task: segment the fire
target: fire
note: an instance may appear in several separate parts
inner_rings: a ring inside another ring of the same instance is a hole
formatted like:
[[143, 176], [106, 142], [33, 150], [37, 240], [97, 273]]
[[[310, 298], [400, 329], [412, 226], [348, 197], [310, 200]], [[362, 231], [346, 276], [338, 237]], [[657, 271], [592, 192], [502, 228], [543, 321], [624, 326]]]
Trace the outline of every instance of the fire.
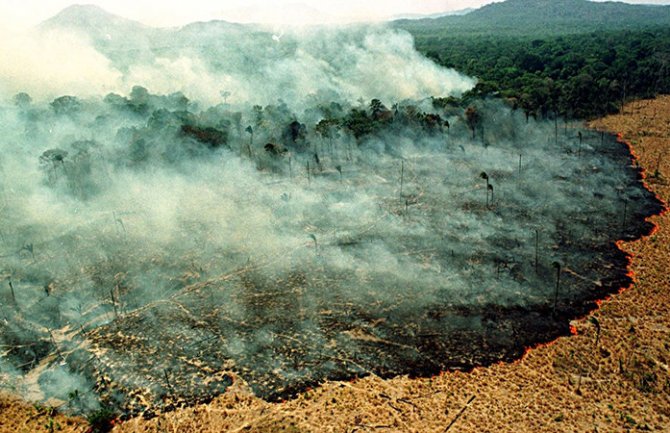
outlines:
[[[558, 338], [553, 340], [545, 343], [539, 343], [529, 347], [524, 348], [524, 351], [521, 357], [513, 362], [514, 364], [521, 363], [531, 352], [535, 350], [547, 348], [553, 345], [558, 342]], [[571, 324], [569, 328], [570, 335], [577, 335], [578, 333], [577, 328]], [[507, 363], [501, 362], [497, 364], [505, 364]]]
[[[638, 164], [640, 159], [632, 145], [626, 140], [621, 132], [616, 133], [617, 141], [625, 145], [628, 149], [631, 155], [633, 164], [639, 168], [640, 177], [646, 189], [653, 193], [656, 198], [661, 202], [664, 207], [659, 217], [668, 212], [668, 204], [657, 195], [649, 186], [646, 181], [647, 177], [646, 170]], [[634, 255], [625, 249], [626, 242], [621, 240], [616, 242], [617, 248], [626, 254], [627, 261], [626, 266], [627, 272], [626, 276], [630, 279], [631, 283], [625, 286], [620, 287], [618, 291], [620, 293], [632, 287], [637, 282], [636, 275], [631, 266]], [[525, 348], [522, 357], [514, 363], [522, 362], [532, 350], [548, 347], [559, 340], [554, 340], [547, 343], [543, 343], [530, 347]], [[594, 300], [597, 308], [601, 308], [604, 302], [612, 298], [608, 296], [603, 299]], [[659, 231], [659, 225], [654, 223], [652, 229], [647, 237], [653, 236]], [[575, 325], [570, 325], [569, 328], [570, 335], [578, 335], [578, 330]]]
[[[624, 139], [622, 133], [618, 131], [617, 136], [617, 141], [625, 145], [628, 149], [632, 157], [633, 163], [639, 167], [641, 179], [644, 181], [647, 177], [647, 173], [644, 167], [639, 166], [638, 161], [639, 163], [640, 159], [631, 143]], [[643, 182], [646, 189], [653, 193], [656, 198], [662, 203], [664, 208], [659, 216], [665, 214], [668, 210], [668, 204], [654, 191], [649, 186], [646, 182]], [[654, 224], [654, 232], [658, 230], [658, 226]]]
[[[652, 193], [658, 201], [662, 204], [663, 208], [658, 217], [662, 217], [668, 210], [668, 204], [646, 183], [647, 175], [646, 170], [637, 164], [640, 158], [631, 143], [625, 140], [622, 133], [618, 131], [617, 136], [617, 140], [628, 148], [634, 164], [638, 165], [640, 174], [641, 178], [646, 189]], [[632, 260], [634, 256], [624, 248], [626, 242], [619, 241], [615, 244], [619, 249], [627, 254], [627, 277], [631, 279], [632, 283], [627, 287], [620, 288], [619, 293], [629, 288], [637, 282], [635, 272], [631, 268]], [[658, 233], [659, 229], [658, 224], [654, 223], [652, 229], [647, 237], [651, 237]], [[596, 303], [600, 308], [601, 301]]]

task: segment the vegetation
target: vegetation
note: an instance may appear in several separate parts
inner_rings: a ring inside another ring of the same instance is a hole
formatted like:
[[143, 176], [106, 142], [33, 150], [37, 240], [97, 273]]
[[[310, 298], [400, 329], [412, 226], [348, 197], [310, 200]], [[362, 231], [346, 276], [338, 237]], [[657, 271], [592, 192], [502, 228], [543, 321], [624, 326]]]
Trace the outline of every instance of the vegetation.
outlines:
[[87, 420], [90, 426], [91, 433], [105, 433], [111, 431], [116, 423], [116, 415], [112, 410], [105, 408], [97, 410], [88, 415]]
[[603, 31], [584, 35], [554, 36], [534, 39], [526, 38], [487, 36], [445, 40], [438, 38], [417, 39], [418, 48], [439, 63], [479, 78], [480, 82], [472, 92], [473, 96], [496, 94], [506, 98], [516, 107], [523, 109], [529, 115], [547, 117], [557, 114], [569, 118], [589, 118], [618, 111], [626, 100], [670, 92], [670, 29], [655, 29], [643, 31]]
[[552, 14], [543, 8], [543, 0], [509, 0], [488, 6], [462, 17], [447, 17], [435, 20], [401, 21], [396, 24], [415, 35], [417, 48], [438, 63], [476, 77], [480, 80], [476, 88], [466, 96], [498, 95], [507, 99], [515, 107], [523, 109], [528, 116], [579, 118], [591, 118], [619, 111], [626, 100], [670, 92], [670, 8], [613, 4], [596, 4], [582, 0], [551, 1]]
[[476, 35], [493, 35], [524, 37], [537, 37], [538, 35], [557, 36], [576, 34], [586, 34], [598, 31], [617, 29], [622, 30], [642, 30], [654, 27], [667, 27], [670, 22], [670, 6], [633, 5], [620, 2], [599, 3], [587, 0], [507, 0], [503, 2], [492, 3], [465, 15], [457, 16], [446, 16], [434, 19], [404, 20], [396, 21], [397, 25], [419, 36], [437, 35], [458, 37]]

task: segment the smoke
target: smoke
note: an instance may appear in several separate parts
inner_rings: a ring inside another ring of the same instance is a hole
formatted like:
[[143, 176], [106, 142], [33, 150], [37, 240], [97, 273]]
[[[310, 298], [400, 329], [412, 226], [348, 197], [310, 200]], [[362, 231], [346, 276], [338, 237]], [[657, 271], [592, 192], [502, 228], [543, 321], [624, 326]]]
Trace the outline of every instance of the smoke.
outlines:
[[71, 33], [53, 31], [47, 37], [25, 32], [7, 30], [7, 26], [0, 26], [0, 36], [3, 42], [0, 48], [0, 94], [7, 98], [19, 92], [29, 91], [32, 96], [46, 99], [71, 92], [75, 92], [81, 96], [88, 96], [104, 94], [115, 89], [121, 79], [121, 74], [112, 68], [109, 60], [86, 43]]
[[[78, 411], [96, 408], [97, 398], [132, 413], [209, 399], [229, 386], [231, 371], [245, 378], [261, 397], [278, 398], [326, 378], [349, 377], [374, 371], [384, 375], [422, 372], [488, 363], [518, 355], [526, 345], [555, 336], [566, 326], [565, 318], [588, 310], [589, 303], [618, 284], [620, 261], [613, 239], [636, 236], [646, 228], [640, 221], [659, 207], [639, 183], [624, 147], [609, 138], [531, 120], [493, 101], [471, 101], [472, 110], [433, 96], [460, 95], [473, 81], [431, 63], [413, 50], [410, 36], [383, 29], [313, 30], [281, 36], [279, 44], [262, 31], [216, 24], [175, 31], [172, 46], [139, 52], [94, 40], [97, 55], [109, 61], [110, 76], [119, 75], [117, 86], [146, 85], [106, 96], [94, 81], [89, 88], [97, 97], [74, 85], [67, 96], [31, 103], [25, 94], [0, 106], [0, 277], [0, 373], [20, 391], [36, 399], [59, 398]], [[558, 283], [554, 263], [564, 270]]]
[[[265, 27], [248, 27], [222, 22], [197, 23], [178, 29], [155, 29], [124, 22], [99, 10], [80, 7], [44, 23], [37, 32], [30, 34], [5, 34], [0, 56], [4, 60], [0, 75], [0, 90], [8, 97], [20, 91], [27, 92], [37, 99], [47, 100], [66, 94], [89, 96], [112, 92], [123, 93], [135, 85], [151, 85], [151, 90], [162, 95], [180, 92], [205, 105], [215, 105], [223, 101], [247, 106], [271, 104], [281, 100], [294, 110], [304, 109], [309, 98], [340, 98], [351, 101], [379, 98], [387, 102], [437, 95], [459, 94], [473, 87], [474, 80], [436, 65], [415, 51], [412, 37], [407, 33], [380, 26], [286, 28], [276, 33]], [[97, 27], [89, 28], [81, 23], [89, 20]]]
[[212, 104], [220, 102], [220, 91], [231, 93], [226, 101], [235, 104], [265, 105], [281, 100], [294, 109], [303, 108], [306, 97], [321, 97], [335, 95], [345, 100], [352, 101], [379, 98], [387, 101], [407, 99], [425, 95], [444, 95], [463, 92], [473, 86], [473, 81], [452, 71], [441, 69], [414, 51], [412, 38], [408, 35], [384, 29], [349, 30], [315, 30], [284, 34], [280, 37], [269, 33], [241, 37], [233, 33], [223, 39], [234, 43], [222, 44], [211, 41], [197, 51], [189, 47], [200, 46], [192, 42], [190, 33], [183, 35], [183, 49], [178, 49], [168, 57], [157, 58], [151, 65], [130, 65], [122, 87], [128, 88], [128, 84], [141, 83], [152, 83], [152, 88], [161, 93], [181, 91], [200, 101]]

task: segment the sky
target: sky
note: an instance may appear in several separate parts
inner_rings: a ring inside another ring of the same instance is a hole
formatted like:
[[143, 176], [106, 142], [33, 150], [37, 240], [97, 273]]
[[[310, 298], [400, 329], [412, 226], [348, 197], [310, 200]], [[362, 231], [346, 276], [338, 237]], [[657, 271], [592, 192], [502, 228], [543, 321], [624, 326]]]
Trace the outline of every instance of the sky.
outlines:
[[[275, 0], [271, 1], [251, 0], [73, 0], [0, 0], [0, 24], [16, 28], [27, 28], [38, 24], [70, 5], [76, 3], [95, 4], [112, 13], [153, 26], [179, 26], [195, 21], [221, 19], [237, 22], [260, 22], [276, 24], [293, 24], [379, 20], [406, 14], [430, 14], [479, 7], [493, 0], [390, 0], [365, 2], [360, 0]], [[630, 0], [626, 3], [670, 4], [670, 0]]]

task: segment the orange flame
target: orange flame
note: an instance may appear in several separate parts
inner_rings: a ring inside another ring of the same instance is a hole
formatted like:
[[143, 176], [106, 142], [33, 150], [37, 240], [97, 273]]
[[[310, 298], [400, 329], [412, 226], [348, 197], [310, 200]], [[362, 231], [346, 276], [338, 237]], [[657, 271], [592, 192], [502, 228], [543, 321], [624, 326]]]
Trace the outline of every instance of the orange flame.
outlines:
[[[668, 212], [668, 204], [652, 190], [646, 182], [647, 176], [646, 170], [638, 163], [640, 159], [632, 145], [626, 140], [621, 132], [616, 133], [617, 141], [625, 145], [630, 152], [633, 164], [639, 168], [640, 177], [645, 188], [654, 195], [657, 200], [662, 204], [663, 208], [661, 212], [658, 216], [661, 216]], [[619, 287], [618, 294], [626, 290], [631, 288], [636, 282], [636, 276], [631, 267], [634, 255], [624, 249], [625, 241], [617, 241], [616, 245], [619, 250], [625, 253], [627, 261], [626, 266], [627, 272], [626, 276], [630, 278], [631, 283], [624, 287]], [[525, 348], [522, 357], [513, 363], [521, 363], [531, 351], [537, 349], [550, 346], [559, 340], [554, 340], [547, 343], [537, 344], [533, 346]], [[658, 224], [653, 223], [653, 227], [649, 235], [641, 238], [650, 237], [657, 233], [659, 229]], [[612, 298], [606, 295], [606, 298], [595, 301], [597, 308], [601, 308], [604, 302]], [[578, 335], [578, 329], [574, 326], [570, 325], [570, 335]], [[504, 364], [502, 361], [498, 364]]]
[[[646, 170], [638, 164], [640, 159], [631, 144], [625, 140], [622, 133], [618, 132], [616, 135], [618, 142], [626, 145], [631, 155], [633, 163], [639, 168], [640, 177], [645, 188], [655, 196], [663, 206], [663, 208], [657, 217], [663, 216], [670, 210], [667, 203], [654, 191], [649, 186], [646, 181], [647, 177]], [[625, 241], [620, 240], [615, 243], [619, 250], [625, 253], [627, 261], [626, 267], [628, 276], [632, 282], [624, 287], [619, 287], [618, 294], [626, 290], [631, 288], [636, 282], [636, 276], [631, 266], [634, 255], [624, 249]], [[512, 362], [512, 364], [518, 364], [524, 361], [531, 351], [548, 347], [556, 343], [559, 339], [555, 339], [546, 343], [538, 343], [532, 346], [524, 348], [524, 352], [520, 358]], [[594, 300], [598, 310], [606, 301], [610, 300], [612, 296], [608, 295], [602, 299]], [[658, 232], [659, 228], [658, 224], [653, 223], [653, 227], [648, 236], [641, 237], [640, 240], [652, 236]], [[447, 372], [441, 371], [438, 375], [457, 375], [461, 372], [457, 370]], [[569, 330], [571, 335], [579, 335], [576, 326], [570, 325]], [[492, 364], [498, 366], [507, 365], [510, 363], [502, 361]], [[472, 371], [480, 370], [488, 367], [474, 367]]]
[[[631, 143], [625, 140], [622, 133], [618, 131], [617, 136], [617, 141], [620, 143], [625, 145], [629, 151], [632, 157], [632, 161], [638, 166], [640, 170], [640, 174], [643, 181], [647, 178], [647, 173], [646, 169], [638, 164], [640, 159]], [[652, 190], [646, 182], [643, 182], [645, 188], [655, 196], [663, 206], [663, 211], [658, 215], [660, 216], [664, 215], [668, 210], [668, 203], [667, 203]], [[654, 232], [658, 230], [658, 226], [654, 223]]]

